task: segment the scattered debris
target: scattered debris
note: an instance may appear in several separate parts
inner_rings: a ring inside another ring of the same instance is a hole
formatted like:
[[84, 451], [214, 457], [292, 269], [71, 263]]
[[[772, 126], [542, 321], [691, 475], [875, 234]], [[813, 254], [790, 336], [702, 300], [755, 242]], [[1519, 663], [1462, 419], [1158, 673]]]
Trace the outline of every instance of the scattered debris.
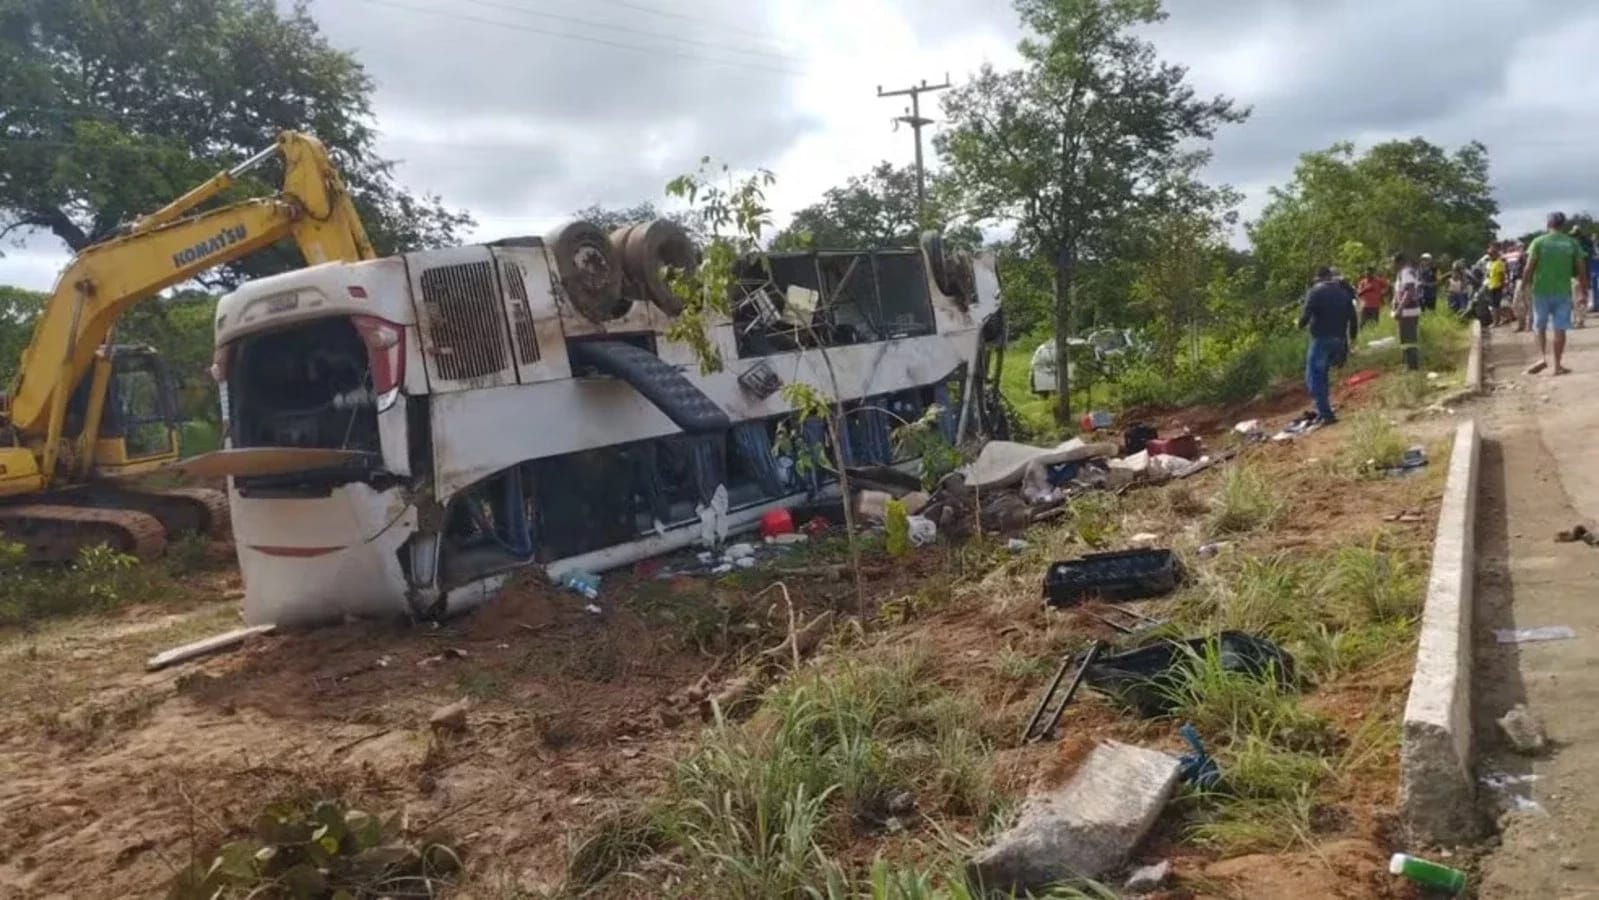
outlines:
[[1030, 545], [1027, 541], [1020, 538], [1010, 538], [1006, 544], [1007, 551], [1013, 553], [1021, 553], [1028, 549]]
[[1157, 863], [1139, 868], [1133, 871], [1125, 883], [1125, 891], [1135, 895], [1140, 895], [1153, 892], [1163, 887], [1171, 875], [1171, 864], [1169, 860], [1162, 860]]
[[1547, 641], [1571, 639], [1576, 637], [1575, 630], [1568, 626], [1543, 626], [1541, 627], [1515, 630], [1511, 629], [1495, 629], [1494, 632], [1497, 643], [1508, 644]]
[[1159, 542], [1160, 536], [1157, 534], [1146, 532], [1142, 532], [1132, 536], [1128, 539], [1128, 543], [1135, 548], [1149, 548]]
[[570, 570], [560, 577], [559, 582], [561, 586], [578, 594], [589, 600], [596, 600], [599, 595], [600, 578], [592, 573], [579, 570]]
[[1123, 867], [1168, 803], [1179, 777], [1180, 761], [1165, 753], [1110, 741], [1099, 744], [1064, 788], [1027, 800], [1018, 822], [968, 863], [967, 880], [985, 890], [1023, 892], [1070, 879], [1098, 878]]
[[458, 701], [436, 709], [430, 717], [429, 722], [430, 727], [439, 731], [465, 731], [467, 723], [467, 713], [471, 705], [471, 699], [464, 697]]
[[776, 509], [766, 513], [760, 518], [759, 533], [763, 539], [771, 541], [785, 535], [793, 534], [796, 530], [795, 525], [791, 512], [787, 509]]
[[1496, 722], [1516, 752], [1526, 755], [1541, 753], [1547, 746], [1547, 738], [1541, 723], [1521, 704], [1517, 704]]
[[1224, 631], [1213, 637], [1200, 637], [1183, 640], [1161, 640], [1139, 648], [1102, 658], [1089, 668], [1086, 679], [1095, 690], [1115, 698], [1150, 717], [1169, 713], [1174, 705], [1169, 688], [1191, 664], [1214, 655], [1221, 670], [1262, 678], [1272, 677], [1285, 686], [1293, 683], [1293, 661], [1290, 655], [1269, 639], [1235, 631]]
[[1084, 676], [1099, 654], [1102, 645], [1095, 640], [1084, 655], [1076, 674], [1058, 704], [1040, 728], [1040, 724], [1073, 660], [1070, 653], [1063, 657], [1060, 665], [1025, 727], [1022, 736], [1022, 744], [1044, 740], [1052, 735], [1065, 709], [1083, 682]]
[[1465, 890], [1467, 881], [1466, 875], [1463, 871], [1408, 855], [1403, 853], [1396, 853], [1391, 857], [1389, 870], [1391, 874], [1402, 876], [1423, 887], [1455, 894], [1459, 894]]
[[1197, 551], [1198, 555], [1202, 558], [1213, 558], [1219, 555], [1222, 551], [1231, 547], [1233, 542], [1225, 541], [1218, 541], [1202, 544]]
[[1091, 554], [1076, 560], [1055, 562], [1046, 572], [1043, 590], [1046, 603], [1057, 607], [1073, 605], [1093, 596], [1113, 602], [1160, 596], [1174, 591], [1179, 579], [1179, 568], [1175, 555], [1168, 549], [1139, 549], [1127, 551]]
[[1190, 433], [1170, 438], [1155, 438], [1148, 441], [1145, 450], [1152, 456], [1174, 456], [1191, 462], [1201, 458], [1203, 451], [1199, 439]]
[[1570, 543], [1581, 541], [1591, 546], [1599, 545], [1599, 536], [1594, 533], [1583, 524], [1577, 524], [1570, 529], [1557, 532], [1555, 539], [1557, 543]]
[[931, 545], [936, 542], [938, 533], [937, 525], [931, 520], [921, 515], [910, 515], [907, 520], [907, 536], [911, 545], [915, 547], [922, 547]]
[[153, 672], [180, 663], [236, 648], [252, 637], [273, 633], [274, 625], [257, 625], [240, 628], [161, 652], [151, 657], [146, 664], [146, 670]]
[[1091, 432], [1111, 428], [1114, 424], [1115, 420], [1112, 414], [1102, 411], [1093, 411], [1082, 416], [1079, 423], [1083, 432]]
[[1425, 521], [1425, 517], [1423, 511], [1416, 509], [1407, 509], [1394, 513], [1390, 514], [1384, 517], [1383, 521], [1393, 523], [1420, 523]]
[[1233, 431], [1241, 436], [1246, 443], [1253, 443], [1265, 440], [1268, 435], [1259, 419], [1251, 419], [1234, 424]]
[[1380, 377], [1380, 371], [1367, 369], [1353, 373], [1346, 381], [1347, 387], [1356, 387], [1374, 380]]
[[1179, 734], [1192, 750], [1180, 758], [1182, 780], [1201, 790], [1216, 790], [1222, 781], [1219, 765], [1208, 753], [1196, 729], [1192, 724], [1186, 723], [1179, 728]]
[[1364, 345], [1364, 349], [1371, 350], [1383, 349], [1398, 346], [1399, 340], [1395, 335], [1371, 340]]
[[867, 522], [880, 523], [884, 522], [887, 516], [888, 504], [895, 499], [893, 495], [885, 491], [875, 490], [863, 490], [855, 493], [855, 500], [854, 511], [859, 518]]
[[[429, 668], [450, 660], [464, 659], [468, 656], [466, 652], [457, 648], [446, 648], [438, 654], [424, 658], [418, 662], [418, 667]], [[385, 662], [381, 658], [378, 662], [379, 667], [385, 666]]]

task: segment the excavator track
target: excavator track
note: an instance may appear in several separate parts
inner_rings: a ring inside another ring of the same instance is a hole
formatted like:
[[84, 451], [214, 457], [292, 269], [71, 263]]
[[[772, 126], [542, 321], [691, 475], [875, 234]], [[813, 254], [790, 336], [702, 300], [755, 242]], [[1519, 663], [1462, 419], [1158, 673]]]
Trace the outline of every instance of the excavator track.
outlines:
[[166, 546], [166, 531], [155, 517], [136, 510], [46, 503], [0, 505], [0, 533], [7, 539], [24, 545], [27, 560], [38, 562], [70, 562], [77, 559], [81, 549], [103, 544], [146, 561], [161, 556]]
[[230, 526], [227, 496], [223, 492], [209, 488], [190, 487], [156, 490], [137, 489], [93, 490], [91, 505], [138, 511], [157, 518], [170, 538], [189, 533], [196, 533], [219, 539], [226, 537]]

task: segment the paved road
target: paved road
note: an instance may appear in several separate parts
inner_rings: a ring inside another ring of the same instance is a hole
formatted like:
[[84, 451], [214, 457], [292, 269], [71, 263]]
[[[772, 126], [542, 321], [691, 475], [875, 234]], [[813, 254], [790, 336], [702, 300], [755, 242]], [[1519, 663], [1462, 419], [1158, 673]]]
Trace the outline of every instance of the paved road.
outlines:
[[[1599, 327], [1572, 332], [1567, 376], [1521, 374], [1536, 354], [1528, 335], [1495, 334], [1488, 355], [1497, 391], [1477, 412], [1485, 437], [1477, 538], [1479, 550], [1474, 696], [1479, 776], [1501, 774], [1518, 780], [1507, 789], [1482, 788], [1485, 812], [1505, 825], [1499, 846], [1484, 861], [1478, 896], [1490, 900], [1554, 900], [1599, 899], [1599, 548], [1554, 542], [1554, 534], [1579, 522], [1599, 523]], [[1555, 749], [1545, 757], [1530, 759], [1508, 750], [1494, 721], [1514, 703], [1525, 703], [1546, 727]], [[1492, 630], [1567, 625], [1578, 633], [1572, 640], [1499, 645]]]

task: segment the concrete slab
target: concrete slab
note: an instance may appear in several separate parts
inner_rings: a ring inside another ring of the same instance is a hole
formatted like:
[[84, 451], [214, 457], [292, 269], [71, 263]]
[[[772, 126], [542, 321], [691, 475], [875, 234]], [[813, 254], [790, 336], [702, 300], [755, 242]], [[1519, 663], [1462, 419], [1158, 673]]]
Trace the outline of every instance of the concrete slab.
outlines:
[[1456, 844], [1476, 835], [1475, 784], [1472, 774], [1472, 613], [1475, 566], [1475, 513], [1480, 451], [1479, 431], [1474, 420], [1463, 423], [1456, 432], [1438, 524], [1410, 694], [1405, 711], [1402, 733], [1400, 803], [1403, 822], [1413, 844]]
[[970, 861], [967, 872], [969, 882], [986, 890], [1024, 891], [1078, 878], [1096, 878], [1122, 868], [1163, 811], [1178, 781], [1180, 761], [1165, 753], [1110, 741], [1099, 744], [1065, 788], [1027, 800], [1018, 823]]

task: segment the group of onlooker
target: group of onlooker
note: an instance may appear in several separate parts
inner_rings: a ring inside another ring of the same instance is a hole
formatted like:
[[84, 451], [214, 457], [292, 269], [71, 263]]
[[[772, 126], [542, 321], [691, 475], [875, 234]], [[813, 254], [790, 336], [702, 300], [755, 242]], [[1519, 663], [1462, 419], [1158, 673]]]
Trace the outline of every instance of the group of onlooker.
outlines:
[[[1557, 212], [1548, 215], [1546, 232], [1526, 243], [1513, 240], [1491, 242], [1483, 256], [1469, 267], [1464, 260], [1454, 261], [1442, 278], [1442, 288], [1451, 314], [1479, 319], [1484, 327], [1513, 324], [1517, 332], [1533, 329], [1541, 359], [1527, 369], [1533, 374], [1551, 367], [1556, 376], [1569, 372], [1563, 363], [1567, 330], [1584, 327], [1587, 313], [1599, 311], [1599, 248], [1592, 233], [1571, 233], [1565, 214]], [[1334, 269], [1322, 266], [1305, 298], [1299, 318], [1300, 328], [1309, 327], [1311, 338], [1306, 364], [1306, 382], [1321, 424], [1337, 421], [1330, 404], [1330, 369], [1342, 363], [1361, 326], [1378, 321], [1385, 303], [1400, 323], [1401, 345], [1414, 347], [1421, 314], [1437, 309], [1441, 275], [1430, 253], [1423, 253], [1414, 264], [1403, 254], [1394, 255], [1392, 282], [1368, 267], [1354, 286]]]

